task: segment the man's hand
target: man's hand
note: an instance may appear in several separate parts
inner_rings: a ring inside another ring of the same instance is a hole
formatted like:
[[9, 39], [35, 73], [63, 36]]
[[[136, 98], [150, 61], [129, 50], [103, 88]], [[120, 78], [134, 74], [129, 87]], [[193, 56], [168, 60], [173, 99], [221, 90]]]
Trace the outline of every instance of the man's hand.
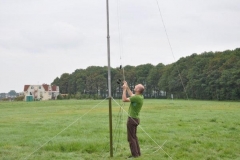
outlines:
[[128, 87], [124, 84], [123, 87], [122, 85], [123, 90], [127, 90]]
[[125, 81], [124, 80], [122, 88], [125, 89], [129, 88], [127, 82]]
[[126, 81], [124, 81], [123, 84], [122, 89], [123, 87], [122, 101], [125, 102], [130, 102], [130, 99], [126, 97], [126, 93], [128, 89], [129, 91], [129, 89], [128, 85]]
[[127, 81], [123, 81], [123, 84], [127, 86], [128, 86], [128, 85]]
[[134, 95], [130, 89], [127, 82], [125, 81], [123, 81], [123, 87], [124, 85], [123, 89], [127, 89], [126, 90], [129, 96], [133, 96]]

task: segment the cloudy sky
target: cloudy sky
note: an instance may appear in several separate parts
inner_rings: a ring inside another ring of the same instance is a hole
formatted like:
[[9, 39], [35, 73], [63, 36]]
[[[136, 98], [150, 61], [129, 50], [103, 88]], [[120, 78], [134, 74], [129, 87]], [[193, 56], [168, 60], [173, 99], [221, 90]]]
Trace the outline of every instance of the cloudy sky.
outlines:
[[[0, 92], [8, 92], [12, 90], [19, 92], [23, 91], [24, 84], [41, 84], [45, 83], [50, 84], [56, 77], [60, 77], [64, 73], [71, 73], [78, 69], [84, 69], [90, 66], [107, 66], [107, 44], [106, 13], [106, 0], [100, 0], [0, 0]], [[137, 65], [149, 63], [156, 65], [159, 63], [168, 64], [175, 62], [180, 58], [188, 56], [194, 53], [200, 54], [205, 51], [223, 51], [228, 49], [232, 50], [240, 47], [240, 0], [210, 0], [206, 1], [198, 0], [184, 0], [180, 1], [174, 0], [109, 0], [110, 16], [111, 66], [115, 68], [121, 65]], [[160, 6], [161, 15], [159, 11], [158, 5]]]

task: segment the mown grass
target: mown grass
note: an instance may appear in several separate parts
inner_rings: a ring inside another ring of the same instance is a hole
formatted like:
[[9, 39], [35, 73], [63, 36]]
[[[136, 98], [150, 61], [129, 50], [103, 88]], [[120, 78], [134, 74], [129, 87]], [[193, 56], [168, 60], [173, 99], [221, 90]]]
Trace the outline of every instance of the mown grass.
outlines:
[[[119, 100], [113, 101], [114, 156], [113, 158], [109, 158], [109, 130], [108, 107], [108, 100], [67, 100], [65, 101], [16, 102], [0, 102], [0, 159], [4, 160], [27, 159], [46, 160], [55, 159], [59, 160], [63, 159], [74, 160], [109, 159], [126, 159], [130, 154], [129, 148], [126, 138], [126, 125], [128, 103], [123, 103]], [[142, 155], [139, 159], [150, 159], [154, 160], [165, 159], [182, 159], [186, 160], [199, 159], [209, 160], [228, 159], [240, 159], [240, 102], [195, 101], [173, 100], [145, 100], [143, 108], [141, 112], [141, 124], [138, 128], [138, 134]], [[125, 111], [121, 111], [117, 103], [122, 104]]]

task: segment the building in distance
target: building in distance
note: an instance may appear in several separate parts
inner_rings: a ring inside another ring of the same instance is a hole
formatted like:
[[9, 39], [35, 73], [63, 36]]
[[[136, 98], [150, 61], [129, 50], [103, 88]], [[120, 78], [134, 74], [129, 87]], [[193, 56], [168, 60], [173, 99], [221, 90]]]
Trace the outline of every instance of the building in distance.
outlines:
[[52, 86], [47, 84], [44, 84], [40, 85], [24, 85], [24, 91], [25, 101], [40, 100], [56, 100], [58, 95], [59, 95], [59, 86], [53, 85]]

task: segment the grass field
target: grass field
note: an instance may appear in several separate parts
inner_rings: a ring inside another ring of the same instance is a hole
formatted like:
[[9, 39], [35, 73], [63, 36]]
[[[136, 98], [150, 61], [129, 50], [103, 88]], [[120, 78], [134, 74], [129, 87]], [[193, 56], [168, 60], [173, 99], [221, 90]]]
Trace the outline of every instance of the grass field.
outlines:
[[[28, 159], [35, 160], [50, 160], [54, 159], [61, 160], [81, 160], [104, 159], [126, 159], [130, 154], [126, 136], [126, 124], [128, 103], [123, 103], [119, 100], [113, 101], [113, 118], [114, 158], [109, 158], [109, 129], [108, 106], [108, 100], [66, 100], [62, 101], [17, 102], [0, 102], [0, 160]], [[195, 101], [175, 100], [145, 100], [143, 108], [141, 112], [141, 121], [138, 130], [138, 134], [142, 155], [139, 159], [149, 160], [170, 159], [199, 160], [240, 159], [240, 102]], [[118, 103], [123, 104], [124, 111], [120, 110]]]

